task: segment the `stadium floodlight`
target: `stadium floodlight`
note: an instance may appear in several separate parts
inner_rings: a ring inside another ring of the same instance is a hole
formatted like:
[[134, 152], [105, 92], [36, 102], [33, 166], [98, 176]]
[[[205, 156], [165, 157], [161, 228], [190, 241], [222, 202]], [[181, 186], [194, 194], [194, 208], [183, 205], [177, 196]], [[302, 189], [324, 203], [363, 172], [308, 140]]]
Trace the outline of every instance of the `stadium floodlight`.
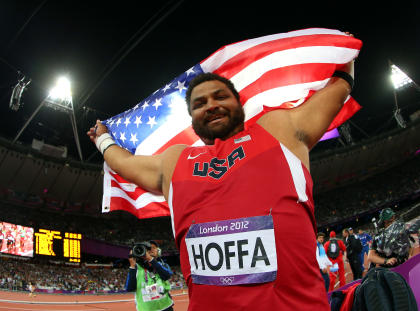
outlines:
[[63, 112], [68, 113], [70, 118], [71, 123], [75, 140], [77, 147], [80, 159], [83, 163], [82, 153], [79, 140], [76, 122], [73, 105], [71, 89], [71, 84], [67, 77], [61, 77], [56, 81], [56, 85], [52, 88], [47, 96], [41, 103], [31, 116], [26, 122], [12, 142], [15, 143], [22, 133], [42, 107], [44, 106]]
[[71, 84], [69, 80], [65, 77], [60, 77], [57, 81], [55, 86], [51, 89], [45, 101], [46, 106], [58, 110], [66, 112], [73, 111], [72, 97], [71, 90]]
[[394, 87], [393, 89], [395, 106], [394, 117], [398, 125], [402, 128], [406, 128], [406, 122], [401, 114], [401, 110], [398, 105], [397, 95], [397, 91], [410, 86], [414, 86], [418, 90], [420, 90], [419, 86], [405, 73], [398, 67], [389, 60], [389, 65], [391, 70], [391, 74], [390, 78]]
[[412, 79], [410, 77], [394, 64], [390, 64], [391, 68], [391, 75], [390, 77], [394, 87], [395, 90], [401, 89], [410, 85], [414, 83]]

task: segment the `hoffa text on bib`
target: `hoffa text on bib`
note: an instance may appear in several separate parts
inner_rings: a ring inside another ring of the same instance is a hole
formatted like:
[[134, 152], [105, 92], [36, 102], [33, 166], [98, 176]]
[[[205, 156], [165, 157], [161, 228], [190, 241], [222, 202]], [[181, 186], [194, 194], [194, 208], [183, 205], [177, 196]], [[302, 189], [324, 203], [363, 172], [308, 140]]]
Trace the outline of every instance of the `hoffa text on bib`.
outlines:
[[188, 252], [193, 283], [224, 286], [270, 282], [276, 279], [277, 269], [277, 261], [273, 221], [272, 216], [268, 215], [211, 222], [191, 225], [186, 238], [186, 244]]

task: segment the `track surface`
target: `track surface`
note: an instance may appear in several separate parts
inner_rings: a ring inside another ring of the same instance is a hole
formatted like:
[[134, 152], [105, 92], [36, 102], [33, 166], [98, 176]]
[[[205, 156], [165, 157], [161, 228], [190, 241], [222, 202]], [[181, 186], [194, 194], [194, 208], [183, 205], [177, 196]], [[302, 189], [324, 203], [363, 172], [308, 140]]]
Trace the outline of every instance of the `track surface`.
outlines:
[[[109, 295], [71, 295], [49, 294], [37, 294], [36, 297], [29, 297], [29, 293], [20, 292], [0, 291], [0, 311], [19, 311], [42, 310], [67, 311], [107, 311], [111, 310], [116, 311], [136, 311], [133, 293]], [[171, 291], [174, 301], [174, 311], [186, 311], [188, 308], [188, 298], [187, 291], [177, 290]], [[347, 283], [353, 280], [349, 264], [345, 262], [346, 278]], [[415, 250], [415, 255], [420, 252], [418, 245]], [[369, 266], [365, 257], [365, 267]], [[336, 289], [339, 287], [337, 280]]]

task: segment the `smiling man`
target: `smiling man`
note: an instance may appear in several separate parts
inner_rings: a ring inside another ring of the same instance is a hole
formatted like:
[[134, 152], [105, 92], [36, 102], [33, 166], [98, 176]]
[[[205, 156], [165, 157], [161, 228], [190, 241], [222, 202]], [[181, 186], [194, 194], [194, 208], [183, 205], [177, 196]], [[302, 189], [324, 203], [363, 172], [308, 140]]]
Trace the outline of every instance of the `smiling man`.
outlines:
[[244, 114], [238, 93], [231, 82], [219, 76], [208, 73], [197, 76], [190, 84], [186, 97], [194, 130], [207, 145], [199, 147], [175, 145], [158, 155], [148, 156], [134, 155], [115, 145], [105, 126], [99, 122], [87, 133], [102, 153], [107, 164], [124, 178], [152, 192], [164, 195], [170, 207], [176, 244], [180, 252], [181, 267], [189, 289], [190, 310], [329, 310], [324, 284], [315, 256], [316, 240], [316, 229], [312, 191], [312, 181], [309, 171], [309, 151], [322, 136], [350, 93], [353, 82], [353, 61], [341, 71], [336, 73], [325, 88], [317, 92], [305, 103], [295, 109], [287, 110], [280, 109], [267, 112], [252, 125], [246, 128], [244, 124]]

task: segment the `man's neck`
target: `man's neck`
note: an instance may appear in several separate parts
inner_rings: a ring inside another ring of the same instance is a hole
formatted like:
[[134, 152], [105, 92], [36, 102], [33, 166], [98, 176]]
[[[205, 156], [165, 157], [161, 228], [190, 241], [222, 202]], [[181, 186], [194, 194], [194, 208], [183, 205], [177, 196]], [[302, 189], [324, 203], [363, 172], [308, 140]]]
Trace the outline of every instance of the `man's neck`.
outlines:
[[212, 139], [204, 138], [200, 137], [201, 139], [205, 144], [206, 145], [214, 145], [215, 140], [218, 139], [224, 141], [234, 136], [240, 132], [244, 130], [244, 123], [243, 123], [239, 125], [236, 128], [226, 136], [221, 138], [217, 137], [218, 138]]

